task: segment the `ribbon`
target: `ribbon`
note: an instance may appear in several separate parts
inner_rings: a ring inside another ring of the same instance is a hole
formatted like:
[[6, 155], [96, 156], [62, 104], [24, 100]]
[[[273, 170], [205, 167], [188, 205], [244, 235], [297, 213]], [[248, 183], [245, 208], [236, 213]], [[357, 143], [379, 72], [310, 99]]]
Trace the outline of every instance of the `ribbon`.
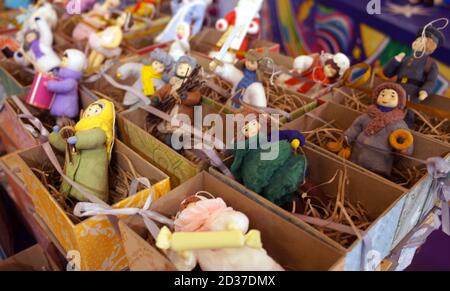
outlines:
[[65, 175], [50, 144], [48, 142], [41, 145], [50, 161], [57, 171], [65, 181], [81, 193], [91, 202], [81, 202], [77, 203], [74, 209], [74, 215], [81, 217], [100, 215], [107, 215], [117, 232], [117, 216], [122, 215], [141, 215], [147, 228], [155, 239], [159, 233], [159, 228], [153, 220], [173, 227], [173, 221], [154, 211], [149, 210], [154, 198], [154, 191], [148, 179], [142, 178], [136, 179], [137, 182], [132, 181], [132, 191], [137, 191], [137, 184], [140, 183], [144, 184], [145, 186], [149, 185], [150, 193], [142, 209], [138, 208], [126, 208], [114, 209], [109, 205], [94, 195], [92, 192]]
[[[11, 100], [12, 100], [22, 113], [17, 116], [20, 118], [27, 119], [39, 132], [42, 137], [46, 140], [49, 135], [49, 134], [48, 130], [44, 127], [42, 123], [38, 118], [34, 116], [20, 99], [20, 98], [15, 95], [10, 96]], [[26, 129], [33, 133], [29, 128]]]

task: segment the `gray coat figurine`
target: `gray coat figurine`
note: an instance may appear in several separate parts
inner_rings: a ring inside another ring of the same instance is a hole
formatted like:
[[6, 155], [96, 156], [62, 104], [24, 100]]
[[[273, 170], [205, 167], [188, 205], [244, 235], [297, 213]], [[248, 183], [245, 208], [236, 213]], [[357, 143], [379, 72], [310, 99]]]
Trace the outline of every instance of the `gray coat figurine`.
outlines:
[[[406, 93], [399, 84], [393, 83], [383, 83], [373, 91], [376, 99], [376, 104], [369, 107], [368, 112], [358, 117], [344, 134], [349, 145], [353, 146], [350, 161], [351, 161], [367, 169], [384, 176], [390, 176], [394, 161], [396, 151], [390, 144], [389, 138], [396, 130], [403, 129], [407, 130], [408, 127], [404, 120], [405, 114], [404, 110], [406, 102]], [[409, 155], [413, 153], [413, 145], [406, 150], [401, 153]]]

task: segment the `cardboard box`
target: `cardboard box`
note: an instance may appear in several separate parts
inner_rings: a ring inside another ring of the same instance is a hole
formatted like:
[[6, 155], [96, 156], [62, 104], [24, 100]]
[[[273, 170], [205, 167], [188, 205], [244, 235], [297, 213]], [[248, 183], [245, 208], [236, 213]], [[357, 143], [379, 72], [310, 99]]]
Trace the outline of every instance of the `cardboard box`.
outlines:
[[[296, 101], [295, 104], [297, 107], [292, 110], [288, 112], [290, 116], [290, 120], [293, 120], [314, 109], [317, 105], [317, 100], [312, 99], [305, 95], [283, 89], [276, 84], [274, 84], [272, 89], [274, 89], [280, 92], [285, 92], [290, 95], [295, 96]], [[227, 104], [227, 100], [219, 101], [221, 100], [215, 100], [208, 95], [211, 89], [205, 88], [203, 97], [206, 103], [214, 107], [218, 111], [223, 111], [227, 113], [236, 113], [237, 111]], [[209, 68], [209, 63], [213, 60], [203, 54], [199, 54], [195, 52], [192, 52], [192, 56], [196, 58], [198, 62], [208, 74], [214, 74]], [[280, 120], [283, 124], [289, 120], [281, 115]], [[272, 102], [275, 100], [269, 100], [269, 108]], [[228, 96], [231, 97], [231, 89]], [[279, 55], [283, 58], [286, 56]], [[268, 90], [266, 87], [266, 93]]]
[[[396, 235], [393, 246], [396, 246], [413, 228], [418, 223], [426, 216], [433, 207], [436, 193], [432, 193], [430, 190], [432, 180], [429, 175], [424, 175], [417, 183], [409, 188], [403, 188], [404, 196], [401, 202], [402, 214], [398, 221], [393, 222], [398, 226]], [[326, 103], [304, 116], [292, 122], [285, 125], [285, 128], [299, 130], [304, 132], [313, 130], [324, 125], [324, 122], [334, 121], [333, 126], [344, 130], [350, 127], [353, 122], [361, 113], [356, 111], [334, 103]], [[447, 161], [450, 161], [450, 145], [432, 139], [419, 133], [413, 132], [415, 143], [413, 158], [421, 160], [436, 156], [445, 157]], [[370, 175], [375, 176], [384, 181], [388, 184], [395, 185], [393, 182], [371, 172], [349, 161], [348, 164], [357, 169]], [[308, 146], [324, 153], [334, 159], [340, 160], [341, 158], [323, 148], [308, 142]], [[420, 165], [420, 163], [402, 157], [399, 162], [404, 163], [411, 167]]]
[[[212, 28], [205, 27], [204, 29], [192, 38], [190, 42], [192, 55], [199, 55], [203, 57], [209, 58], [209, 53], [212, 51], [219, 51], [219, 49], [216, 45], [222, 37], [224, 33]], [[254, 39], [249, 41], [249, 49], [266, 49], [272, 52], [280, 52], [280, 45], [266, 40]]]
[[[146, 120], [148, 113], [142, 109], [136, 109], [136, 110], [119, 114], [118, 120], [120, 137], [128, 146], [169, 175], [171, 179], [172, 188], [180, 185], [203, 170], [207, 168], [207, 164], [202, 162], [197, 164], [188, 159], [146, 131]], [[202, 104], [203, 117], [210, 113], [218, 113], [209, 106]]]
[[[308, 160], [309, 172], [307, 179], [315, 185], [329, 181], [338, 170], [343, 170], [346, 166], [349, 183], [346, 187], [346, 197], [355, 205], [358, 201], [367, 212], [372, 221], [371, 225], [366, 231], [366, 237], [370, 238], [373, 250], [380, 254], [381, 258], [385, 257], [390, 253], [396, 230], [396, 225], [391, 225], [391, 221], [398, 221], [401, 211], [400, 203], [404, 192], [402, 188], [392, 184], [387, 183], [381, 179], [358, 170], [330, 157], [326, 154], [309, 147], [305, 147], [304, 151]], [[276, 213], [281, 217], [300, 228], [308, 232], [338, 250], [345, 253], [345, 258], [342, 262], [342, 270], [360, 270], [363, 259], [363, 242], [357, 239], [347, 249], [337, 242], [282, 208], [272, 203], [258, 194], [248, 189], [243, 185], [236, 181], [228, 178], [218, 172], [214, 168], [210, 168], [210, 173], [251, 199], [255, 201]], [[339, 183], [335, 182], [321, 186], [320, 190], [326, 195], [335, 198]]]
[[[22, 113], [9, 96], [5, 100], [3, 109], [0, 112], [0, 124], [3, 124], [0, 128], [0, 138], [4, 144], [6, 152], [8, 153], [29, 148], [37, 145], [42, 142], [42, 138], [39, 136], [34, 136], [25, 128], [25, 122], [18, 116]], [[31, 106], [25, 105], [36, 117], [38, 112], [43, 112], [33, 108]], [[25, 104], [25, 95], [18, 96], [23, 102]]]
[[4, 88], [7, 96], [12, 95], [17, 95], [26, 94], [30, 88], [33, 81], [34, 74], [28, 71], [11, 59], [1, 60], [0, 67], [0, 81]]
[[35, 245], [3, 261], [0, 261], [0, 271], [57, 271], [56, 265], [51, 260], [42, 248], [38, 245]]
[[[199, 191], [207, 191], [216, 197], [222, 198], [228, 206], [244, 213], [250, 219], [250, 228], [260, 230], [264, 247], [272, 258], [288, 270], [335, 270], [339, 268], [339, 262], [343, 253], [333, 248], [301, 229], [283, 219], [267, 208], [257, 203], [251, 198], [243, 195], [207, 172], [201, 172], [151, 205], [151, 209], [168, 217], [175, 216], [182, 201], [187, 197], [193, 195]], [[124, 245], [130, 264], [130, 270], [170, 270], [175, 267], [152, 245], [135, 233], [128, 227], [121, 226], [124, 241]]]
[[[1, 160], [10, 172], [20, 176], [30, 195], [37, 213], [51, 231], [66, 253], [74, 251], [79, 253], [80, 261], [80, 269], [85, 270], [122, 270], [127, 267], [127, 263], [120, 240], [116, 235], [110, 222], [105, 216], [97, 216], [89, 218], [77, 224], [73, 223], [59, 204], [48, 191], [33, 172], [30, 167], [36, 167], [49, 162], [41, 145], [27, 150], [5, 156]], [[121, 168], [129, 171], [130, 167], [127, 161], [123, 158], [122, 153], [130, 160], [136, 171], [140, 175], [154, 181], [153, 188], [157, 197], [164, 195], [170, 191], [170, 182], [168, 177], [154, 166], [144, 160], [118, 140], [116, 140], [113, 153], [113, 157]], [[143, 207], [150, 190], [144, 190], [115, 204], [113, 208]]]
[[164, 48], [169, 44], [155, 44], [154, 40], [165, 28], [169, 22], [171, 18], [171, 16], [163, 14], [158, 14], [160, 15], [156, 15], [150, 27], [145, 27], [142, 29], [136, 31], [132, 31], [124, 34], [124, 42], [123, 47], [131, 53], [141, 55], [146, 54], [152, 51], [157, 48]]

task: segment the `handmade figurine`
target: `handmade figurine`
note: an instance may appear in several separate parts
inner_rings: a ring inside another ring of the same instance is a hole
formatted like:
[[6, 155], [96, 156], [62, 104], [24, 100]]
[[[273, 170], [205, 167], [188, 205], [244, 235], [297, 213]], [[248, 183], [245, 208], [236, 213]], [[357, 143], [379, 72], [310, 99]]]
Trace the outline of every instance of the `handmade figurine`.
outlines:
[[21, 46], [21, 49], [14, 54], [14, 59], [19, 63], [25, 66], [32, 64], [37, 72], [49, 72], [58, 67], [60, 63], [60, 59], [53, 49], [53, 34], [49, 25], [45, 20], [40, 17], [36, 17], [34, 20], [35, 28], [27, 31], [24, 35], [24, 40]]
[[[190, 26], [192, 26], [191, 31], [191, 35], [196, 35], [202, 28], [205, 19], [206, 11], [208, 7], [212, 2], [212, 0], [182, 0], [177, 6], [176, 4], [177, 9], [175, 14], [167, 25], [163, 32], [160, 33], [155, 39], [155, 43], [164, 43], [172, 41], [176, 39], [176, 31], [180, 24], [184, 22]], [[174, 2], [179, 2], [181, 1], [171, 1]]]
[[280, 76], [279, 82], [284, 87], [289, 87], [297, 90], [297, 92], [304, 94], [308, 92], [318, 83], [324, 85], [328, 85], [336, 83], [350, 66], [350, 61], [348, 57], [342, 53], [333, 54], [323, 53], [320, 55], [316, 54], [307, 56], [299, 56], [294, 61], [292, 75], [284, 77]]
[[177, 28], [176, 33], [176, 38], [172, 44], [171, 44], [169, 52], [170, 56], [176, 61], [183, 56], [187, 55], [189, 53], [190, 49], [189, 39], [190, 35], [190, 27], [187, 23], [181, 22]]
[[265, 91], [262, 82], [262, 74], [259, 70], [259, 58], [255, 51], [251, 50], [245, 56], [245, 60], [242, 61], [236, 66], [216, 60], [213, 60], [210, 64], [210, 69], [216, 74], [233, 85], [232, 96], [230, 100], [232, 107], [236, 109], [241, 108], [241, 103], [244, 102], [250, 105], [258, 107], [267, 107], [267, 101]]
[[[234, 28], [245, 24], [248, 18], [252, 18], [252, 20], [246, 34], [242, 37], [236, 37], [233, 41], [224, 60], [225, 61], [233, 64], [237, 56], [241, 59], [247, 51], [249, 46], [249, 36], [256, 37], [260, 34], [260, 19], [259, 12], [262, 7], [263, 1], [253, 0], [239, 0], [235, 8], [231, 11], [223, 18], [218, 20], [215, 27], [219, 31], [224, 33], [222, 37], [216, 45], [219, 50], [224, 44]], [[212, 52], [210, 56], [215, 58], [216, 52]]]
[[350, 128], [345, 131], [344, 135], [348, 144], [353, 147], [350, 159], [353, 162], [367, 169], [384, 176], [389, 177], [394, 163], [395, 153], [407, 155], [411, 155], [414, 149], [413, 138], [404, 119], [405, 115], [406, 97], [406, 92], [399, 84], [393, 83], [383, 83], [374, 90], [374, 96], [376, 104], [369, 106], [367, 112], [356, 119]]
[[120, 0], [105, 0], [103, 4], [97, 3], [95, 4], [92, 10], [87, 13], [82, 15], [82, 20], [75, 27], [72, 33], [72, 38], [76, 41], [80, 41], [89, 40], [90, 36], [98, 31], [103, 29], [107, 26], [112, 14], [112, 10], [116, 8], [120, 5]]
[[83, 75], [83, 70], [85, 69], [87, 62], [84, 53], [75, 49], [69, 49], [64, 52], [64, 56], [60, 64], [60, 67], [56, 75], [57, 80], [48, 81], [47, 88], [50, 92], [54, 92], [55, 94], [54, 100], [50, 110], [51, 115], [59, 119], [66, 117], [72, 119], [78, 116], [79, 112], [78, 82], [80, 81]]
[[231, 208], [220, 198], [206, 198], [198, 194], [187, 198], [182, 204], [174, 222], [176, 231], [172, 234], [165, 226], [161, 231], [157, 239], [156, 245], [165, 251], [168, 257], [180, 271], [192, 271], [198, 264], [203, 271], [283, 271], [284, 269], [270, 257], [262, 246], [260, 233], [256, 230], [249, 230], [249, 220], [246, 215]]
[[[174, 118], [182, 114], [187, 115], [193, 123], [194, 117], [194, 106], [201, 104], [201, 99], [199, 75], [199, 66], [194, 58], [187, 56], [182, 56], [176, 63], [172, 71], [172, 76], [168, 84], [165, 85], [155, 93], [155, 95], [152, 99], [152, 103], [161, 108], [168, 113]], [[168, 121], [164, 121], [159, 124], [157, 128], [160, 133], [171, 135], [176, 130]]]
[[123, 31], [128, 31], [133, 25], [133, 20], [131, 14], [127, 12], [121, 14], [116, 21], [115, 25], [111, 26], [100, 32], [90, 35], [89, 40], [89, 47], [91, 48], [91, 52], [88, 59], [88, 72], [91, 72], [97, 68], [103, 63], [106, 58], [111, 58], [120, 56], [122, 49], [120, 48], [123, 38]]
[[[398, 82], [405, 90], [407, 94], [407, 98], [410, 102], [419, 103], [429, 97], [435, 87], [438, 77], [438, 67], [436, 63], [430, 56], [437, 48], [445, 43], [445, 37], [441, 31], [430, 25], [423, 28], [418, 31], [417, 38], [412, 45], [413, 54], [405, 57], [405, 53], [400, 53], [384, 66], [384, 75], [390, 78], [395, 76]], [[413, 112], [408, 111], [406, 122], [413, 129], [415, 118]]]
[[43, 3], [38, 2], [36, 5], [30, 7], [26, 13], [17, 21], [22, 24], [21, 28], [16, 34], [16, 38], [19, 43], [23, 43], [25, 40], [25, 33], [31, 30], [37, 30], [36, 18], [42, 19], [42, 20], [46, 21], [51, 31], [55, 28], [58, 20], [58, 17], [56, 11], [50, 3], [43, 2]]
[[[136, 78], [136, 82], [133, 84], [133, 88], [139, 92], [143, 92], [144, 96], [152, 97], [156, 94], [154, 93], [159, 90], [166, 84], [163, 80], [163, 76], [171, 69], [173, 62], [171, 56], [161, 49], [155, 49], [150, 55], [150, 65], [146, 65], [137, 63], [131, 63], [125, 64], [118, 68], [117, 73], [117, 77], [123, 81], [132, 75]], [[140, 98], [131, 92], [129, 90], [125, 95], [123, 102], [124, 106], [132, 106], [143, 103]]]
[[144, 17], [153, 18], [156, 12], [156, 7], [160, 2], [160, 0], [138, 0], [135, 5], [131, 8], [131, 12], [135, 15], [140, 17]]
[[[249, 189], [261, 195], [270, 201], [281, 206], [292, 201], [297, 190], [300, 185], [304, 180], [306, 168], [306, 160], [304, 156], [296, 153], [299, 147], [305, 145], [305, 138], [299, 131], [279, 131], [279, 140], [272, 140], [269, 133], [261, 132], [261, 125], [257, 118], [248, 122], [242, 130], [245, 140], [236, 142], [233, 149], [234, 160], [230, 169], [236, 179], [241, 182]], [[278, 154], [272, 159], [261, 159], [261, 153], [270, 151], [271, 147], [278, 147]]]
[[[106, 202], [108, 201], [108, 170], [114, 139], [115, 113], [114, 106], [112, 102], [105, 100], [98, 100], [90, 105], [83, 113], [79, 122], [72, 128], [55, 126], [49, 137], [50, 144], [61, 152], [65, 152], [65, 175], [89, 190], [99, 198]], [[64, 180], [60, 188], [62, 193], [83, 202], [88, 201], [83, 195]]]

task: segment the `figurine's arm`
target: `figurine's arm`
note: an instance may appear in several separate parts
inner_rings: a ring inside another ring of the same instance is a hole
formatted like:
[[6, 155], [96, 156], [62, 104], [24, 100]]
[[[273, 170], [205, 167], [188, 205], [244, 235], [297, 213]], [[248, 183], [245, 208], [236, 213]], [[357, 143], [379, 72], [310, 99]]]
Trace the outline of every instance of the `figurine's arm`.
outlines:
[[48, 23], [40, 17], [36, 17], [35, 20], [39, 33], [39, 42], [46, 46], [51, 47], [53, 44], [53, 34]]
[[227, 81], [233, 84], [233, 86], [237, 86], [240, 81], [241, 81], [243, 77], [243, 73], [233, 65], [225, 63], [223, 66], [217, 66], [217, 67], [214, 71], [215, 74]]
[[75, 145], [76, 149], [81, 150], [99, 148], [105, 145], [106, 141], [106, 135], [104, 131], [100, 128], [93, 128], [95, 129], [80, 131], [75, 134], [76, 138], [76, 142]]
[[353, 144], [359, 135], [363, 130], [363, 122], [366, 117], [366, 114], [363, 115], [358, 117], [353, 123], [351, 127], [347, 129], [344, 133], [344, 135], [347, 139], [347, 141], [351, 144]]
[[383, 68], [383, 72], [386, 77], [391, 78], [397, 75], [399, 69], [405, 56], [405, 54], [404, 53], [400, 53], [400, 54], [390, 60]]
[[117, 69], [117, 77], [122, 80], [128, 79], [127, 78], [131, 75], [136, 78], [138, 78], [140, 77], [143, 65], [138, 63], [128, 63], [121, 66]]
[[119, 47], [121, 43], [123, 38], [123, 34], [121, 28], [117, 27], [107, 28], [110, 29], [111, 29], [114, 36], [112, 40], [108, 37], [104, 39], [102, 37], [101, 44], [104, 48], [110, 49], [114, 49]]
[[425, 77], [425, 81], [420, 90], [420, 91], [424, 91], [429, 95], [431, 94], [436, 84], [438, 77], [438, 75], [439, 73], [437, 64], [434, 61], [428, 73]]
[[59, 151], [61, 152], [65, 152], [66, 147], [66, 143], [62, 137], [59, 131], [53, 131], [49, 136], [49, 141], [51, 145]]
[[77, 85], [77, 82], [73, 79], [66, 79], [64, 80], [58, 81], [52, 80], [48, 81], [47, 85], [47, 89], [52, 92], [57, 93], [66, 93], [76, 89]]
[[[409, 131], [411, 130], [409, 128], [405, 121], [402, 120], [391, 124], [390, 127], [390, 132], [392, 133], [396, 131], [396, 130], [403, 129]], [[408, 155], [409, 156], [413, 154], [414, 150], [414, 141], [413, 144], [407, 149], [400, 152], [404, 155]]]

